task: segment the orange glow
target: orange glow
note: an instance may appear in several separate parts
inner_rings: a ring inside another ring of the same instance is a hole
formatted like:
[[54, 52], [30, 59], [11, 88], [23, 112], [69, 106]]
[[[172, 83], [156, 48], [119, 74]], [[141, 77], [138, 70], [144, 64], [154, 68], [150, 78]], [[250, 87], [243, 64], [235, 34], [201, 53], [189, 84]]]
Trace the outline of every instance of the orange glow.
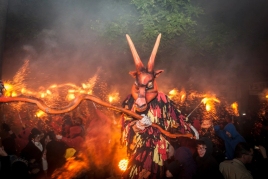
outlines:
[[231, 108], [233, 109], [235, 115], [238, 116], [239, 116], [238, 105], [238, 104], [239, 103], [235, 102], [231, 104]]
[[128, 161], [127, 159], [122, 159], [119, 163], [118, 165], [120, 169], [120, 170], [125, 171], [127, 169]]
[[14, 90], [11, 95], [12, 97], [16, 97], [17, 95], [17, 94]]
[[267, 98], [268, 98], [268, 95], [264, 96]]
[[4, 84], [6, 91], [9, 91], [13, 89], [12, 85], [4, 82]]
[[118, 92], [114, 92], [114, 93], [108, 95], [108, 99], [110, 103], [117, 102], [120, 98], [119, 97], [119, 93]]
[[41, 93], [41, 98], [43, 98], [47, 95], [45, 93]]
[[210, 111], [211, 109], [211, 105], [207, 103], [206, 106], [206, 111]]
[[46, 93], [50, 95], [52, 94], [50, 90], [47, 90]]
[[73, 100], [75, 97], [75, 95], [73, 94], [68, 94], [67, 97], [68, 100]]
[[214, 97], [206, 97], [202, 99], [202, 101], [205, 105], [208, 101], [214, 101], [220, 103], [220, 100]]
[[40, 111], [36, 112], [36, 117], [40, 117], [46, 114], [45, 113], [45, 112], [41, 111], [43, 110], [38, 110]]
[[173, 96], [177, 94], [178, 92], [178, 90], [176, 89], [174, 89], [170, 91], [169, 94], [169, 95]]

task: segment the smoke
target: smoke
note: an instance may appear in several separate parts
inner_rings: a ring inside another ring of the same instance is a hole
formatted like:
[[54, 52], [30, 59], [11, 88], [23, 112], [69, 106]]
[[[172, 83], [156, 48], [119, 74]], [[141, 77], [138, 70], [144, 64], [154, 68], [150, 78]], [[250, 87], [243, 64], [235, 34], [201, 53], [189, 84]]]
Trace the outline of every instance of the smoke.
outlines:
[[[107, 82], [108, 86], [118, 90], [123, 98], [129, 93], [134, 80], [127, 73], [135, 69], [133, 59], [127, 46], [118, 53], [117, 47], [103, 42], [98, 35], [105, 32], [104, 27], [100, 28], [98, 34], [91, 28], [100, 18], [103, 22], [118, 19], [118, 15], [130, 10], [125, 8], [124, 4], [115, 6], [112, 1], [67, 1], [47, 1], [42, 3], [23, 1], [17, 1], [10, 3], [8, 24], [15, 33], [17, 28], [26, 37], [15, 43], [14, 38], [7, 42], [8, 47], [3, 64], [3, 79], [7, 80], [12, 78], [25, 59], [30, 59], [30, 74], [28, 82], [32, 86], [50, 85], [54, 83], [62, 83], [71, 82], [79, 85], [95, 74], [98, 68], [102, 68], [100, 79]], [[266, 50], [268, 46], [267, 41], [267, 15], [265, 9], [268, 5], [262, 1], [258, 2], [244, 1], [228, 2], [219, 0], [214, 2], [206, 1], [200, 5], [206, 13], [197, 19], [196, 31], [200, 33], [202, 29], [207, 29], [207, 33], [201, 34], [203, 42], [208, 36], [214, 33], [213, 29], [222, 28], [222, 39], [226, 38], [223, 51], [216, 56], [211, 52], [197, 52], [187, 44], [178, 44], [177, 54], [157, 53], [155, 64], [155, 69], [163, 69], [164, 73], [157, 78], [159, 89], [166, 93], [175, 88], [195, 89], [203, 92], [212, 91], [217, 94], [224, 94], [232, 100], [240, 97], [247, 93], [248, 86], [255, 81], [265, 81], [267, 74], [265, 59], [268, 55]], [[26, 33], [27, 23], [35, 29]], [[148, 51], [148, 56], [142, 59], [143, 63], [147, 64], [150, 55]], [[14, 17], [21, 17], [16, 24], [12, 21]], [[217, 47], [217, 37], [210, 43]], [[222, 22], [219, 27], [215, 27], [215, 22]], [[11, 36], [17, 36], [8, 29]], [[121, 39], [125, 39], [125, 34], [122, 34]], [[23, 18], [26, 12], [27, 18]]]

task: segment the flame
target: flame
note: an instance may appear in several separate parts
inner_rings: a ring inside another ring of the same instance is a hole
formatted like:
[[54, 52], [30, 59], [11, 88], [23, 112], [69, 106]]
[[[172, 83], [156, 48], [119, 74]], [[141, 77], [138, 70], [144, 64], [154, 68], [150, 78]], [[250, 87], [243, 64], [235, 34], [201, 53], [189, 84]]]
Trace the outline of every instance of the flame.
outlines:
[[127, 169], [128, 161], [127, 159], [124, 159], [120, 160], [120, 161], [118, 165], [120, 169], [120, 170], [125, 171]]
[[206, 106], [206, 111], [210, 111], [212, 107], [211, 105], [207, 103]]
[[178, 90], [176, 89], [172, 89], [169, 93], [169, 95], [174, 96], [177, 94], [178, 94]]
[[174, 102], [179, 103], [183, 103], [185, 101], [186, 97], [186, 93], [185, 89], [180, 90], [182, 91], [177, 91], [179, 90], [175, 88], [173, 89], [168, 93], [168, 97], [174, 101]]
[[268, 95], [267, 95], [264, 97], [268, 99]]
[[67, 97], [68, 100], [71, 100], [75, 99], [75, 95], [73, 94], [68, 94]]
[[239, 103], [235, 102], [231, 104], [231, 108], [233, 109], [235, 115], [238, 116], [239, 116], [238, 105], [238, 104]]
[[50, 95], [52, 94], [50, 90], [46, 90], [46, 93]]
[[40, 117], [44, 115], [45, 115], [45, 111], [44, 113], [42, 110], [38, 110], [40, 111], [36, 112], [35, 116], [36, 114], [36, 117]]
[[118, 92], [114, 92], [114, 93], [108, 95], [108, 99], [110, 103], [115, 102], [116, 102], [120, 99], [119, 94]]
[[209, 101], [214, 101], [220, 103], [220, 100], [214, 97], [207, 97], [203, 98], [201, 102], [203, 102], [205, 104]]

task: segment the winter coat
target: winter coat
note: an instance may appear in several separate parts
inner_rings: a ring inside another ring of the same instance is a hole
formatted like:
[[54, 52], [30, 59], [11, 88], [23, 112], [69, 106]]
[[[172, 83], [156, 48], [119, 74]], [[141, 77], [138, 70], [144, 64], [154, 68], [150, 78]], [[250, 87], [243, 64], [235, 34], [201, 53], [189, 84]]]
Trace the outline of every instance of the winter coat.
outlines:
[[204, 156], [202, 157], [201, 157], [198, 155], [195, 160], [197, 165], [197, 171], [194, 177], [194, 179], [203, 179], [201, 178], [210, 179], [223, 179], [223, 176], [219, 170], [219, 164], [216, 159], [212, 156], [213, 150], [213, 145], [212, 141], [208, 138], [202, 138], [199, 140], [203, 140], [205, 142], [206, 146], [206, 152]]
[[[218, 125], [214, 126], [214, 129], [217, 135], [224, 140], [225, 147], [226, 153], [225, 151], [225, 156], [226, 156], [228, 160], [230, 160], [234, 158], [234, 153], [236, 145], [240, 142], [246, 142], [242, 135], [239, 134], [235, 127], [232, 123], [228, 123], [224, 128], [224, 130], [220, 130], [220, 126]], [[231, 138], [227, 136], [226, 131], [227, 131], [231, 134]]]
[[196, 172], [197, 167], [193, 157], [193, 155], [190, 149], [187, 147], [181, 146], [183, 147], [179, 147], [175, 152], [174, 156], [175, 160], [177, 160], [180, 164], [182, 168], [180, 170], [182, 171], [178, 174], [178, 178], [188, 179], [192, 179], [193, 176]]

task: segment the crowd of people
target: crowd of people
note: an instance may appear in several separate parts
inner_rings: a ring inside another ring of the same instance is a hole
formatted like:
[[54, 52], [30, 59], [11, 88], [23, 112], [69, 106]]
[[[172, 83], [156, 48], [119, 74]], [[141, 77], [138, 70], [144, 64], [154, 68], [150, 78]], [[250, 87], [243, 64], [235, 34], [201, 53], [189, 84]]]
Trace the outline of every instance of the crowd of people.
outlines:
[[56, 169], [60, 169], [65, 163], [68, 158], [73, 157], [80, 151], [84, 141], [84, 127], [82, 122], [82, 118], [76, 117], [73, 118], [69, 115], [65, 115], [62, 119], [61, 123], [62, 125], [60, 133], [55, 132], [51, 127], [49, 130], [42, 127], [28, 127], [24, 128], [17, 134], [14, 133], [8, 123], [2, 123], [2, 130], [7, 134], [1, 141], [0, 154], [0, 179], [10, 178], [37, 179], [53, 178], [53, 173]]
[[[268, 144], [267, 138], [268, 130], [268, 120], [264, 117], [258, 136], [250, 134], [253, 130], [243, 131], [243, 125], [247, 124], [245, 120], [235, 120], [228, 116], [223, 121], [216, 123], [210, 120], [203, 120], [199, 117], [194, 116], [190, 122], [199, 133], [199, 139], [185, 137], [181, 137], [171, 140], [172, 148], [169, 149], [169, 154], [168, 159], [164, 162], [166, 178], [200, 179], [204, 178], [231, 179], [249, 179], [254, 178], [259, 179], [268, 177], [266, 170], [268, 167], [268, 161], [266, 152]], [[53, 130], [46, 130], [37, 126], [33, 127], [24, 128], [17, 134], [13, 132], [9, 124], [3, 122], [1, 128], [6, 133], [6, 137], [1, 139], [0, 156], [0, 178], [19, 178], [40, 179], [53, 178], [54, 171], [63, 167], [69, 157], [74, 157], [80, 151], [85, 139], [85, 129], [82, 118], [65, 115], [61, 120], [61, 132]], [[93, 178], [88, 175], [83, 178]]]
[[[267, 167], [268, 169], [268, 161], [266, 152], [268, 145], [267, 135], [268, 129], [268, 121], [265, 117], [261, 121], [261, 127], [259, 130], [258, 135], [253, 135], [254, 125], [250, 122], [257, 119], [253, 119], [249, 117], [241, 117], [235, 120], [230, 116], [228, 116], [223, 120], [214, 125], [212, 120], [204, 120], [199, 122], [196, 118], [193, 118], [192, 123], [199, 131], [199, 140], [186, 138], [181, 141], [182, 139], [175, 141], [180, 144], [174, 153], [173, 157], [168, 160], [166, 166], [167, 167], [166, 174], [166, 178], [203, 179], [201, 178], [222, 179], [263, 179], [268, 178]], [[251, 125], [247, 131], [243, 130], [245, 125]], [[184, 152], [188, 149], [188, 153]]]

